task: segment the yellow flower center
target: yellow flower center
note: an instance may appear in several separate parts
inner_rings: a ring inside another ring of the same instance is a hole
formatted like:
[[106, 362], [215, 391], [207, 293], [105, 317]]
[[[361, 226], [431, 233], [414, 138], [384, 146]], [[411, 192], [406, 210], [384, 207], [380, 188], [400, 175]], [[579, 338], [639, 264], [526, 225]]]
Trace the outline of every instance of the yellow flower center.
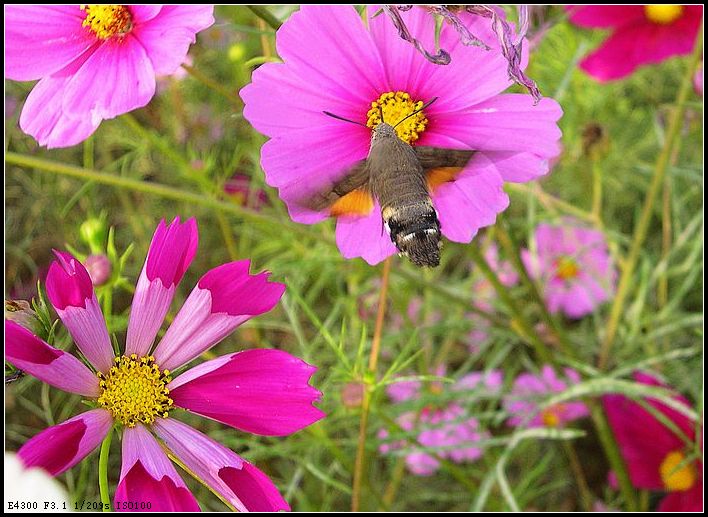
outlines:
[[568, 257], [562, 257], [556, 261], [556, 277], [563, 280], [571, 280], [577, 277], [579, 273], [579, 268], [576, 262], [572, 259]]
[[87, 27], [100, 39], [108, 39], [114, 36], [122, 36], [128, 33], [132, 28], [132, 17], [127, 7], [122, 5], [110, 5], [93, 4], [89, 5], [81, 5], [81, 9], [86, 12], [86, 16], [82, 23], [82, 27]]
[[679, 5], [646, 5], [644, 8], [647, 19], [654, 23], [662, 25], [671, 24], [682, 16], [683, 12], [683, 6]]
[[665, 487], [669, 491], [686, 491], [693, 487], [696, 481], [697, 476], [695, 467], [692, 462], [686, 461], [685, 455], [679, 451], [674, 451], [666, 455], [660, 466], [660, 474]]
[[544, 426], [551, 428], [557, 428], [560, 424], [560, 419], [561, 405], [559, 404], [544, 410], [541, 415], [541, 419]]
[[[413, 101], [408, 93], [399, 91], [397, 92], [388, 92], [383, 94], [376, 100], [371, 103], [371, 108], [367, 114], [367, 126], [373, 129], [381, 123], [384, 122], [393, 126], [423, 106], [423, 101]], [[408, 118], [395, 128], [398, 135], [401, 139], [410, 144], [414, 142], [419, 138], [419, 134], [425, 130], [428, 120], [422, 111]]]
[[152, 356], [138, 358], [136, 354], [114, 358], [115, 364], [107, 374], [97, 373], [100, 381], [101, 394], [98, 399], [98, 403], [110, 412], [115, 419], [132, 428], [138, 423], [150, 424], [154, 422], [158, 416], [166, 419], [174, 401], [169, 396], [169, 391], [166, 386], [171, 380], [169, 370], [161, 371]]

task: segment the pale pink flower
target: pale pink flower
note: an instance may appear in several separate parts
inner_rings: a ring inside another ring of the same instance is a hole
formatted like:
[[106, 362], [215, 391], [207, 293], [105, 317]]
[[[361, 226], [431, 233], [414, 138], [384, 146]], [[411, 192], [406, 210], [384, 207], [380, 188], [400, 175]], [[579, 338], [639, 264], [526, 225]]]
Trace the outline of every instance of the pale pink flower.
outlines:
[[569, 368], [564, 369], [565, 378], [559, 378], [551, 366], [545, 364], [539, 375], [528, 373], [522, 373], [515, 379], [511, 393], [504, 398], [503, 406], [511, 416], [507, 421], [508, 425], [528, 427], [560, 427], [572, 421], [588, 416], [589, 412], [587, 406], [581, 402], [564, 402], [553, 405], [541, 411], [539, 406], [551, 395], [565, 391], [568, 387], [581, 381], [577, 372]]
[[196, 34], [214, 22], [212, 5], [5, 5], [5, 77], [19, 81], [39, 80], [27, 98], [19, 120], [21, 129], [49, 148], [72, 146], [83, 141], [95, 131], [102, 120], [110, 119], [146, 105], [155, 93], [157, 75], [173, 74], [184, 60], [190, 45], [195, 42]]

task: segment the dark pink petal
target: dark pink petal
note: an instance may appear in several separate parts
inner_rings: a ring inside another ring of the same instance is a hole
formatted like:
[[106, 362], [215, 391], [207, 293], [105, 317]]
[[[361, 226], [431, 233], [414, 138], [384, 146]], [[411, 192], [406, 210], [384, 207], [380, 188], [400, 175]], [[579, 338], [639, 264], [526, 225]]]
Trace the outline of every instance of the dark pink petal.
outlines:
[[658, 512], [703, 512], [703, 494], [702, 479], [699, 478], [690, 490], [671, 492], [662, 499], [657, 508]]
[[251, 464], [244, 461], [241, 469], [225, 468], [219, 473], [222, 479], [243, 503], [249, 512], [269, 512], [290, 511], [290, 507], [280, 494], [277, 488], [264, 473]]
[[7, 78], [22, 81], [35, 80], [49, 75], [62, 69], [94, 45], [97, 40], [81, 26], [86, 14], [76, 5], [6, 5], [4, 9], [5, 21], [5, 74]]
[[198, 243], [198, 233], [196, 220], [192, 217], [182, 224], [178, 216], [170, 225], [166, 225], [164, 219], [159, 223], [151, 242], [143, 269], [137, 283], [131, 309], [126, 341], [126, 354], [137, 353], [140, 357], [148, 353], [170, 307], [176, 288], [194, 257]]
[[69, 331], [75, 343], [90, 362], [101, 372], [107, 372], [113, 364], [114, 355], [106, 325], [88, 273], [82, 264], [68, 253], [55, 251], [58, 260], [51, 265], [46, 279], [47, 294], [58, 315]]
[[146, 105], [155, 93], [155, 74], [152, 64], [140, 42], [133, 36], [129, 34], [120, 40], [115, 39], [105, 40], [86, 61], [66, 84], [63, 101], [63, 111], [70, 115], [87, 117], [94, 121], [113, 118], [119, 115]]
[[16, 367], [57, 388], [69, 392], [95, 398], [99, 396], [99, 379], [83, 363], [71, 355], [52, 347], [23, 327], [14, 322], [5, 320], [5, 359]]
[[326, 415], [312, 404], [320, 399], [321, 393], [307, 383], [316, 368], [285, 352], [278, 350], [259, 349], [242, 352], [203, 363], [175, 379], [169, 386], [170, 394], [176, 405], [247, 432], [264, 435], [282, 436], [291, 434], [317, 421]]
[[94, 295], [93, 286], [89, 274], [81, 263], [68, 253], [54, 250], [57, 260], [51, 264], [46, 280], [46, 287], [49, 300], [56, 309], [62, 310], [69, 306], [85, 308], [87, 300], [91, 299]]
[[140, 505], [149, 503], [149, 511], [200, 511], [198, 503], [183, 481], [158, 443], [141, 424], [133, 428], [125, 428], [123, 434], [121, 475], [114, 499], [117, 511], [148, 509]]
[[[276, 487], [260, 472], [229, 449], [189, 426], [169, 417], [157, 421], [153, 427], [158, 436], [167, 446], [191, 471], [239, 511], [260, 510], [289, 510], [288, 505], [279, 494]], [[234, 474], [234, 471], [245, 470], [244, 474]]]
[[344, 215], [337, 218], [336, 231], [336, 243], [344, 258], [362, 257], [369, 265], [374, 265], [397, 252], [396, 248], [389, 235], [384, 229], [380, 206], [376, 199], [372, 210], [367, 216], [351, 215]]
[[93, 121], [91, 117], [71, 116], [64, 113], [62, 106], [65, 86], [71, 77], [45, 77], [38, 82], [32, 90], [26, 100], [19, 121], [22, 131], [31, 136], [41, 145], [51, 148], [65, 147], [75, 145], [83, 141], [91, 135], [98, 127], [100, 120]]
[[630, 74], [641, 65], [658, 63], [673, 56], [690, 54], [693, 48], [701, 18], [701, 7], [698, 7], [698, 16], [691, 10], [675, 23], [667, 25], [660, 25], [647, 22], [640, 22], [618, 29], [595, 51], [588, 56], [580, 63], [580, 67], [590, 75], [601, 82], [623, 78]]
[[569, 18], [571, 22], [582, 27], [593, 28], [610, 28], [617, 27], [638, 21], [645, 21], [644, 5], [627, 5], [623, 6], [601, 5], [571, 5], [564, 8], [571, 13]]
[[94, 409], [72, 418], [61, 424], [49, 428], [36, 435], [23, 445], [18, 454], [26, 467], [42, 467], [54, 476], [61, 474], [78, 463], [98, 446], [108, 433], [113, 423], [110, 413], [103, 409]]
[[172, 370], [190, 361], [226, 337], [237, 327], [252, 317], [271, 310], [278, 302], [285, 289], [285, 285], [267, 281], [269, 273], [249, 274], [250, 261], [245, 260], [225, 264], [209, 271], [201, 278], [154, 351], [154, 355], [160, 367]]
[[133, 34], [143, 46], [153, 65], [155, 73], [159, 75], [168, 75], [174, 73], [179, 66], [184, 62], [190, 45], [196, 41], [196, 33], [214, 24], [213, 5], [164, 5], [159, 12], [148, 21], [136, 25]]

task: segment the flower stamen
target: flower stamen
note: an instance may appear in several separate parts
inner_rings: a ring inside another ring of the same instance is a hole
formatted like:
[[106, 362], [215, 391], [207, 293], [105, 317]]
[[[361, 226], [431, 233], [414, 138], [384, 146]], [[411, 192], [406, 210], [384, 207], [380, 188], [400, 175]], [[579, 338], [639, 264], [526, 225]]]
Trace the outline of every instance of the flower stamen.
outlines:
[[669, 491], [686, 491], [693, 487], [697, 477], [695, 468], [692, 462], [687, 462], [684, 454], [680, 451], [674, 451], [666, 455], [659, 468], [662, 481], [665, 487]]
[[115, 419], [132, 428], [138, 423], [151, 424], [159, 417], [166, 418], [174, 402], [169, 396], [167, 385], [171, 380], [169, 370], [160, 371], [159, 367], [152, 356], [140, 357], [133, 353], [131, 356], [121, 356], [114, 359], [115, 364], [107, 374], [97, 373], [100, 381], [101, 394], [98, 399], [99, 404], [110, 412]]
[[661, 25], [667, 25], [672, 23], [681, 17], [683, 13], [683, 6], [679, 5], [646, 5], [644, 8], [647, 19], [654, 23]]
[[572, 259], [568, 257], [562, 257], [555, 262], [556, 278], [566, 281], [574, 279], [577, 277], [580, 271], [578, 264]]
[[[367, 127], [374, 129], [382, 122], [395, 126], [399, 122], [409, 115], [423, 107], [423, 101], [413, 101], [407, 92], [398, 91], [384, 93], [376, 100], [371, 103], [371, 108], [367, 113]], [[423, 132], [429, 121], [421, 111], [407, 119], [396, 127], [396, 132], [401, 139], [410, 144], [418, 140], [419, 134]]]
[[82, 27], [87, 27], [100, 39], [108, 39], [114, 36], [122, 37], [132, 30], [132, 16], [127, 6], [115, 5], [89, 4], [91, 5], [81, 5], [81, 10], [86, 11], [86, 16], [82, 23]]

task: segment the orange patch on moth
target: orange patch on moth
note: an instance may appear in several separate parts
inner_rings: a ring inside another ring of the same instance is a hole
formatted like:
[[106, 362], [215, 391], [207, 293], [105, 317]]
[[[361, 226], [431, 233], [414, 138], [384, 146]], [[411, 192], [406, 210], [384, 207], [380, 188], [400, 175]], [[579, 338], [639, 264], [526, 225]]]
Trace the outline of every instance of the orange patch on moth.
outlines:
[[429, 190], [432, 192], [438, 187], [443, 184], [454, 180], [462, 169], [461, 167], [441, 167], [437, 168], [431, 169], [426, 173]]
[[356, 189], [343, 196], [332, 205], [330, 209], [330, 215], [337, 217], [344, 215], [368, 215], [373, 208], [374, 204], [372, 196], [365, 189]]

